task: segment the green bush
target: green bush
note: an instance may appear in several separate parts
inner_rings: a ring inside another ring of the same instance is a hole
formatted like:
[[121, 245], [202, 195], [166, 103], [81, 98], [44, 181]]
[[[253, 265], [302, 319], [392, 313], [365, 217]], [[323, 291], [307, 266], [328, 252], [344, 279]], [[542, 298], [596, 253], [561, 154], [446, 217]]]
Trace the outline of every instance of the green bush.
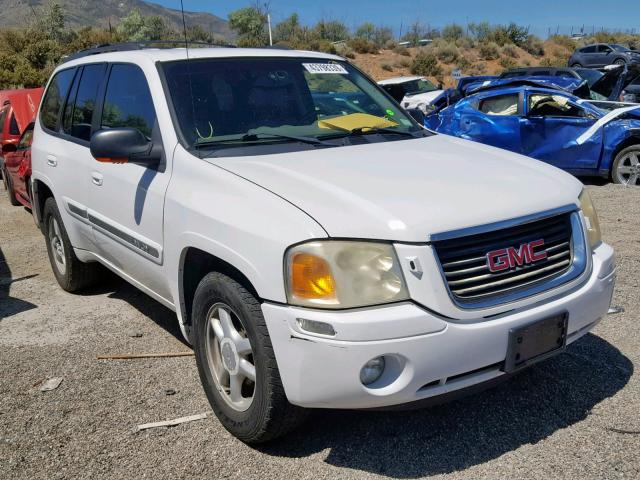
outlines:
[[502, 55], [507, 57], [514, 58], [519, 58], [517, 47], [509, 44], [510, 45], [505, 45], [502, 49]]
[[442, 68], [439, 64], [435, 55], [422, 51], [417, 54], [412, 63], [410, 69], [412, 74], [426, 76], [441, 77], [443, 73]]
[[347, 45], [351, 48], [356, 52], [360, 54], [364, 54], [368, 53], [375, 54], [380, 53], [377, 47], [374, 43], [363, 38], [353, 38], [347, 41]]
[[410, 58], [411, 54], [408, 48], [401, 46], [396, 46], [393, 50], [393, 52], [402, 56], [406, 56]]
[[411, 60], [405, 58], [401, 58], [394, 63], [394, 66], [397, 68], [409, 68], [411, 65]]
[[516, 67], [517, 65], [514, 59], [509, 57], [502, 57], [500, 60], [500, 65], [506, 70], [508, 70]]
[[486, 43], [482, 43], [479, 48], [479, 52], [482, 59], [487, 60], [494, 60], [500, 58], [500, 53], [499, 48], [497, 44], [492, 42], [488, 42]]
[[477, 62], [475, 63], [474, 63], [467, 69], [464, 72], [470, 75], [481, 75], [486, 73], [487, 71], [487, 67], [486, 63], [482, 62]]
[[445, 63], [453, 63], [457, 60], [459, 56], [459, 52], [457, 48], [454, 44], [448, 43], [439, 43], [431, 49], [436, 56], [439, 60]]
[[540, 57], [544, 55], [545, 51], [543, 43], [540, 39], [532, 35], [530, 35], [521, 47], [522, 48], [531, 55]]

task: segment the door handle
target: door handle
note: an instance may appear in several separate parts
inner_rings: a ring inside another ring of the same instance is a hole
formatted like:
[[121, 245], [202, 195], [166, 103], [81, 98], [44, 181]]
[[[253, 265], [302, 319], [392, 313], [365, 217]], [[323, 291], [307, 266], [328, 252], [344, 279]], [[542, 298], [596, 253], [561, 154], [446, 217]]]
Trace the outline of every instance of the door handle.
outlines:
[[57, 159], [55, 156], [51, 155], [47, 155], [46, 159], [47, 161], [47, 165], [51, 166], [52, 167], [56, 167], [57, 165]]
[[92, 179], [92, 183], [97, 186], [102, 186], [103, 184], [103, 176], [101, 173], [97, 172], [92, 172], [91, 175]]

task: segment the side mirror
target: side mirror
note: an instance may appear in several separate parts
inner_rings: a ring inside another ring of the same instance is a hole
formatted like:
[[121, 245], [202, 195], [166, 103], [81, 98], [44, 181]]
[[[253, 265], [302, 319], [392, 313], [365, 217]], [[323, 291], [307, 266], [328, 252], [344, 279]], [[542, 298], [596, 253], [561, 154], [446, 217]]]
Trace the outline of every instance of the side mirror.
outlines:
[[411, 108], [406, 110], [407, 113], [422, 126], [424, 126], [425, 116], [424, 112], [421, 109], [417, 108]]
[[157, 163], [161, 160], [162, 154], [162, 150], [161, 146], [156, 146], [144, 136], [142, 132], [134, 128], [115, 128], [109, 129], [101, 130], [93, 134], [90, 143], [90, 150], [93, 157], [99, 162], [119, 164], [122, 163], [131, 163], [144, 164]]
[[2, 145], [2, 154], [4, 155], [15, 152], [17, 151], [17, 147], [15, 144], [11, 143], [7, 143], [7, 144]]

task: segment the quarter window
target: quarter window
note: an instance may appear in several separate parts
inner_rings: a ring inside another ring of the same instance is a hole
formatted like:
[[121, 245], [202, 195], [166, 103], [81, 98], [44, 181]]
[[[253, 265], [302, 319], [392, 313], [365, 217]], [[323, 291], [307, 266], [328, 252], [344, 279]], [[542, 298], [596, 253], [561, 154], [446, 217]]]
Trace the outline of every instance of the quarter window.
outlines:
[[481, 101], [479, 105], [479, 110], [486, 114], [496, 116], [508, 116], [517, 115], [518, 111], [518, 94], [509, 94], [507, 95], [502, 95], [488, 98]]
[[59, 114], [66, 97], [75, 74], [75, 69], [69, 69], [58, 72], [51, 81], [42, 103], [41, 112], [41, 121], [43, 126], [48, 129], [55, 131], [58, 123]]
[[9, 133], [11, 135], [20, 135], [20, 130], [18, 125], [14, 114], [12, 112], [10, 120]]
[[134, 65], [117, 64], [112, 67], [106, 92], [101, 122], [101, 128], [114, 128], [129, 127], [138, 129], [145, 135], [150, 138], [156, 121], [156, 115], [151, 95], [145, 75], [140, 68]]

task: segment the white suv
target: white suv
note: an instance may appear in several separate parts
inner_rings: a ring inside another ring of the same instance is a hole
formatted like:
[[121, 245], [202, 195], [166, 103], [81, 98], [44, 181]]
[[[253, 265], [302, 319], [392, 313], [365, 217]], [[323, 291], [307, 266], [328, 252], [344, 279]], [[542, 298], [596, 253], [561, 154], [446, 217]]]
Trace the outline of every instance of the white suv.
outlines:
[[125, 52], [116, 47], [84, 52], [58, 66], [50, 80], [34, 130], [32, 182], [36, 220], [44, 234], [53, 270], [63, 290], [75, 291], [98, 279], [100, 263], [176, 312], [183, 334], [193, 344], [202, 384], [218, 418], [228, 430], [245, 442], [264, 442], [288, 431], [301, 421], [307, 408], [378, 408], [410, 403], [419, 405], [446, 394], [492, 383], [534, 362], [554, 354], [593, 328], [609, 308], [616, 268], [612, 248], [601, 241], [597, 215], [580, 182], [553, 167], [509, 152], [426, 131], [371, 80], [342, 58], [313, 52], [217, 48], [185, 49], [143, 49]]

